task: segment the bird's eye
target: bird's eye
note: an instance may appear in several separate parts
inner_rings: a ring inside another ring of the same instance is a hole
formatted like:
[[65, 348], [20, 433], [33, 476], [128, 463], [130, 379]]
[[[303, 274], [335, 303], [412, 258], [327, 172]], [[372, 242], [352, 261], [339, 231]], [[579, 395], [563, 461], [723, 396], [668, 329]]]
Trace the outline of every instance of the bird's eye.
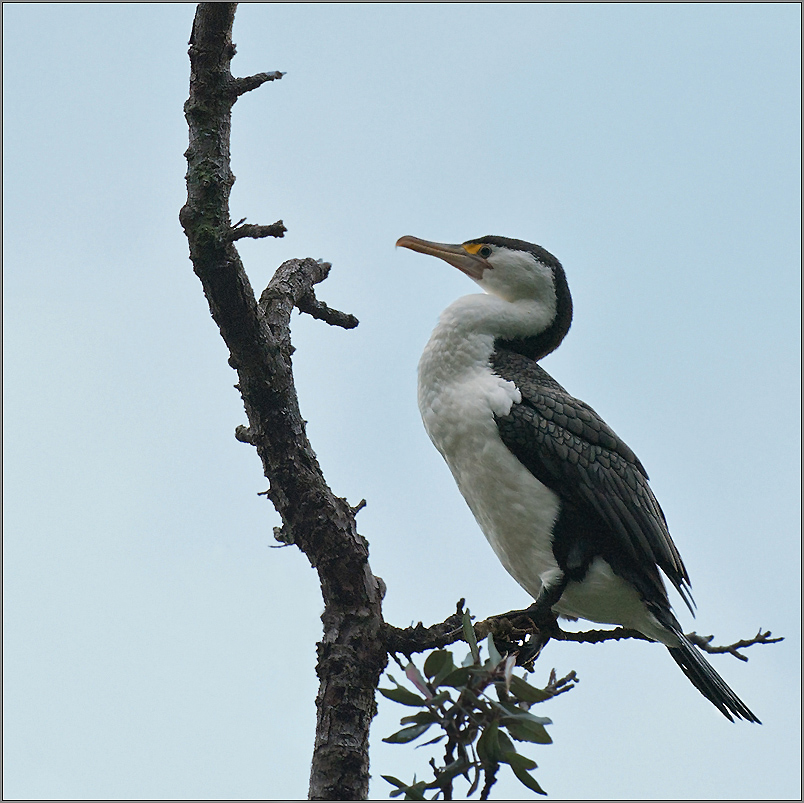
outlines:
[[484, 244], [478, 251], [478, 255], [484, 258], [488, 258], [492, 253], [492, 248]]

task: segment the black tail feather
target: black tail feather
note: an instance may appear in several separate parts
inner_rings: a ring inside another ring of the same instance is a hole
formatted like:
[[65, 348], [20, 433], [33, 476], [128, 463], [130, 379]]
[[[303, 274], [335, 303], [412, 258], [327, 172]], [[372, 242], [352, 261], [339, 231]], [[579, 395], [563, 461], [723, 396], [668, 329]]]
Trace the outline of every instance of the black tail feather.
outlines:
[[730, 720], [734, 721], [733, 716], [761, 725], [759, 720], [737, 696], [713, 668], [699, 650], [681, 633], [677, 632], [680, 643], [679, 647], [667, 647], [670, 654], [696, 688]]

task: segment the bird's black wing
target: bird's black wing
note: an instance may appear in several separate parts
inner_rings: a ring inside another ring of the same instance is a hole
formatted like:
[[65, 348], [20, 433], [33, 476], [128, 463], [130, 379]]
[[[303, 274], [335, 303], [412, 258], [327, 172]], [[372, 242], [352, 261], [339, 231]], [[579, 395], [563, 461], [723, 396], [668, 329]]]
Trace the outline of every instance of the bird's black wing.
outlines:
[[648, 600], [659, 602], [667, 597], [656, 567], [661, 568], [692, 610], [688, 574], [669, 533], [664, 515], [648, 484], [648, 476], [635, 454], [589, 406], [571, 396], [533, 360], [498, 345], [492, 356], [492, 368], [497, 375], [514, 383], [522, 395], [522, 403], [514, 404], [508, 416], [496, 418], [502, 441], [530, 471], [562, 499], [562, 515], [569, 518], [576, 534], [570, 540], [573, 549], [581, 549], [583, 554], [573, 556], [577, 564], [587, 563], [596, 555], [602, 555], [614, 569], [634, 582]]

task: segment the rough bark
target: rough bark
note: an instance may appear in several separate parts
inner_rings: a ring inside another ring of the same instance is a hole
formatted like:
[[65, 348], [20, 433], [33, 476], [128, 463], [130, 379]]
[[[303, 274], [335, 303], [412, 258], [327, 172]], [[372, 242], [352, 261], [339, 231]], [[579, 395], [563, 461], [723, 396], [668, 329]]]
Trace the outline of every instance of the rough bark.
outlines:
[[241, 94], [280, 77], [282, 73], [266, 73], [234, 79], [229, 66], [235, 51], [231, 36], [236, 3], [203, 3], [198, 6], [190, 42], [191, 82], [185, 112], [190, 132], [187, 179], [188, 199], [179, 216], [188, 238], [193, 269], [201, 281], [213, 317], [230, 352], [230, 364], [236, 369], [249, 427], [238, 429], [237, 438], [255, 446], [270, 484], [269, 497], [284, 521], [278, 537], [298, 545], [318, 572], [324, 602], [323, 637], [318, 647], [317, 723], [309, 793], [311, 799], [358, 800], [367, 798], [369, 774], [368, 743], [369, 725], [376, 711], [375, 690], [387, 659], [382, 637], [382, 582], [372, 574], [368, 561], [368, 544], [356, 530], [355, 509], [329, 489], [306, 435], [293, 380], [289, 323], [293, 306], [335, 325], [355, 327], [357, 320], [317, 302], [312, 287], [326, 277], [330, 265], [309, 259], [290, 260], [281, 266], [258, 303], [233, 242], [242, 237], [282, 236], [285, 230], [281, 221], [269, 226], [231, 225], [228, 196], [234, 182], [229, 155], [232, 106]]

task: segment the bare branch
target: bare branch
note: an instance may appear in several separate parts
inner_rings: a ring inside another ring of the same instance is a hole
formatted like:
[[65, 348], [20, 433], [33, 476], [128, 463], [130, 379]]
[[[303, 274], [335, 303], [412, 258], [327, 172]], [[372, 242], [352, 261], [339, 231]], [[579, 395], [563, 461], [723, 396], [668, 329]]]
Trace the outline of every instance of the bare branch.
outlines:
[[319, 302], [312, 291], [299, 300], [296, 306], [302, 312], [308, 314], [312, 317], [323, 321], [331, 325], [347, 329], [358, 327], [359, 321], [354, 315], [337, 310], [329, 307], [323, 302]]
[[413, 654], [446, 646], [462, 639], [462, 614], [464, 602], [463, 598], [458, 603], [456, 612], [449, 617], [443, 622], [427, 628], [420, 622], [415, 626], [402, 629], [386, 623], [383, 629], [383, 635], [387, 652], [392, 655], [402, 654], [410, 658]]
[[361, 510], [366, 507], [367, 503], [365, 499], [362, 499], [357, 505], [350, 507], [354, 516]]
[[555, 640], [582, 643], [597, 643], [627, 639], [633, 639], [651, 641], [638, 631], [620, 627], [610, 629], [598, 629], [586, 631], [566, 631], [560, 630], [552, 636]]
[[269, 225], [243, 224], [244, 219], [229, 230], [228, 240], [233, 241], [248, 237], [256, 239], [270, 237], [282, 238], [287, 230], [282, 220]]
[[[651, 641], [640, 632], [622, 627], [575, 632], [562, 630], [557, 626], [551, 627], [543, 634], [524, 609], [493, 616], [473, 624], [478, 641], [491, 633], [500, 647], [507, 646], [513, 649], [521, 649], [532, 635], [543, 635], [556, 640], [583, 643], [597, 643], [627, 639]], [[420, 623], [413, 627], [402, 629], [386, 624], [384, 632], [387, 650], [392, 653], [398, 652], [409, 657], [413, 654], [439, 648], [463, 639], [459, 611], [440, 623], [427, 627]], [[770, 631], [760, 630], [755, 637], [724, 646], [712, 646], [713, 636], [701, 636], [693, 632], [687, 635], [687, 639], [709, 654], [728, 653], [746, 662], [748, 658], [737, 651], [758, 644], [770, 644], [782, 641], [783, 637], [773, 637]]]
[[263, 72], [250, 76], [233, 79], [231, 86], [233, 94], [238, 97], [257, 88], [266, 82], [280, 79], [287, 73], [276, 71], [269, 73]]
[[771, 631], [765, 631], [764, 633], [760, 627], [756, 636], [750, 639], [744, 640], [740, 640], [730, 645], [722, 646], [711, 645], [715, 636], [701, 636], [694, 632], [686, 634], [688, 639], [694, 644], [707, 653], [714, 654], [728, 653], [742, 661], [747, 662], [748, 658], [737, 651], [758, 644], [766, 644], [777, 643], [783, 641], [785, 637], [772, 637]]
[[329, 308], [326, 304], [318, 301], [312, 287], [326, 278], [331, 268], [330, 263], [307, 258], [302, 260], [292, 259], [282, 264], [260, 297], [259, 305], [265, 314], [273, 331], [285, 345], [289, 347], [289, 326], [290, 316], [293, 307], [327, 323], [348, 329], [355, 328], [360, 321], [353, 315]]
[[549, 692], [553, 697], [571, 690], [579, 681], [576, 672], [573, 670], [565, 676], [558, 680], [555, 669], [551, 669], [548, 683], [544, 690]]

